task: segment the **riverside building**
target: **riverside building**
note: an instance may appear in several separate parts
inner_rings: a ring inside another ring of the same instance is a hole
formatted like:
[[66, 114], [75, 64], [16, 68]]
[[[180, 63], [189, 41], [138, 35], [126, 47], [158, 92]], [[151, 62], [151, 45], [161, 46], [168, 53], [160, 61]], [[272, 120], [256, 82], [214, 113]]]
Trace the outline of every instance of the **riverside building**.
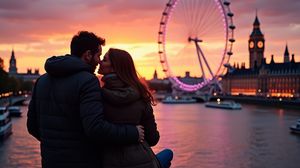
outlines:
[[253, 24], [253, 30], [251, 34], [248, 42], [249, 56], [249, 68], [245, 68], [245, 62], [241, 66], [235, 65], [228, 69], [227, 73], [223, 76], [222, 81], [222, 86], [225, 94], [230, 95], [245, 95], [250, 96], [271, 97], [294, 98], [300, 98], [300, 62], [296, 62], [294, 53], [290, 56], [287, 44], [281, 63], [276, 63], [274, 60], [274, 55], [271, 56], [271, 60], [268, 64], [264, 56], [265, 43], [265, 39], [263, 34], [260, 29], [260, 23], [257, 15]]

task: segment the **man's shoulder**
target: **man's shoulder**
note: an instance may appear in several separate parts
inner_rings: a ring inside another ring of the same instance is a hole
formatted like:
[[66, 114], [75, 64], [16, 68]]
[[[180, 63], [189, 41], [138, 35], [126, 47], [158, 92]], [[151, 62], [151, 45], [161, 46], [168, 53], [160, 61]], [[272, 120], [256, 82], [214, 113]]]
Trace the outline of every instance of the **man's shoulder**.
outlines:
[[44, 74], [39, 77], [38, 79], [43, 79], [51, 77], [55, 79], [66, 79], [70, 77], [79, 78], [82, 80], [86, 79], [90, 80], [88, 79], [98, 79], [95, 75], [89, 72], [85, 71], [80, 71], [78, 72], [68, 76], [53, 76], [47, 73]]
[[38, 78], [36, 81], [36, 82], [46, 80], [49, 78], [49, 75], [46, 73], [44, 74], [39, 77]]
[[55, 81], [59, 80], [71, 81], [76, 82], [74, 81], [79, 81], [79, 83], [84, 84], [84, 83], [93, 81], [99, 83], [98, 77], [94, 75], [89, 72], [85, 71], [81, 71], [76, 73], [75, 73], [72, 75], [65, 77], [59, 77], [51, 76], [50, 74], [46, 73], [40, 76], [37, 80], [38, 81], [45, 81], [41, 83], [43, 83], [50, 80]]

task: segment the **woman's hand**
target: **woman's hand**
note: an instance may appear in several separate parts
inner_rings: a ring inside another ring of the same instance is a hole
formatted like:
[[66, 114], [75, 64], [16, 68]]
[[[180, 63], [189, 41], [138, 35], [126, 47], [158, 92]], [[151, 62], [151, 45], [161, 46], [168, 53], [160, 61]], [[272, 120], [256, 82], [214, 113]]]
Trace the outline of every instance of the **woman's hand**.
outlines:
[[137, 125], [136, 127], [138, 131], [139, 135], [139, 139], [138, 140], [139, 142], [143, 142], [144, 140], [144, 127], [141, 125]]

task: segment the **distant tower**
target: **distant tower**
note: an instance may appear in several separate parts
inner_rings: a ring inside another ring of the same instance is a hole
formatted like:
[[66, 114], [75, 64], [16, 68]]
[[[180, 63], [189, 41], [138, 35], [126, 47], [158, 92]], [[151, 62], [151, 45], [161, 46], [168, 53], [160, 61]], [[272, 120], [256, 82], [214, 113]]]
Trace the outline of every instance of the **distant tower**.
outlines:
[[158, 79], [157, 71], [155, 70], [154, 72], [153, 79]]
[[255, 66], [255, 61], [258, 67], [261, 65], [261, 64], [264, 57], [265, 41], [264, 36], [261, 31], [260, 28], [260, 23], [256, 13], [256, 15], [255, 20], [253, 24], [253, 30], [251, 34], [248, 43], [249, 53], [250, 58], [249, 61], [250, 68], [254, 68]]
[[16, 75], [17, 73], [16, 60], [14, 52], [14, 50], [12, 50], [11, 58], [10, 59], [9, 74], [12, 75]]
[[39, 69], [35, 69], [34, 74], [40, 75], [39, 74]]
[[284, 63], [286, 63], [290, 62], [289, 51], [288, 50], [288, 46], [286, 43], [286, 46], [284, 54]]

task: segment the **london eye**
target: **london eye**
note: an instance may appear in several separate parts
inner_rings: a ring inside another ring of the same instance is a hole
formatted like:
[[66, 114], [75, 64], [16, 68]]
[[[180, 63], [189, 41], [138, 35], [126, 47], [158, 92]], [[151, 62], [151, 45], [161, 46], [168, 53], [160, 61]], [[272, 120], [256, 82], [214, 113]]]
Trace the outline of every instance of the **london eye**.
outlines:
[[[235, 42], [234, 35], [234, 31], [235, 27], [233, 23], [233, 14], [230, 9], [230, 2], [226, 0], [169, 0], [163, 11], [159, 26], [158, 39], [158, 52], [163, 71], [172, 83], [172, 85], [181, 90], [189, 92], [194, 92], [210, 84], [219, 80], [220, 76], [224, 74], [232, 54], [233, 43]], [[178, 76], [185, 73], [187, 70], [192, 76], [201, 80], [189, 82]]]

